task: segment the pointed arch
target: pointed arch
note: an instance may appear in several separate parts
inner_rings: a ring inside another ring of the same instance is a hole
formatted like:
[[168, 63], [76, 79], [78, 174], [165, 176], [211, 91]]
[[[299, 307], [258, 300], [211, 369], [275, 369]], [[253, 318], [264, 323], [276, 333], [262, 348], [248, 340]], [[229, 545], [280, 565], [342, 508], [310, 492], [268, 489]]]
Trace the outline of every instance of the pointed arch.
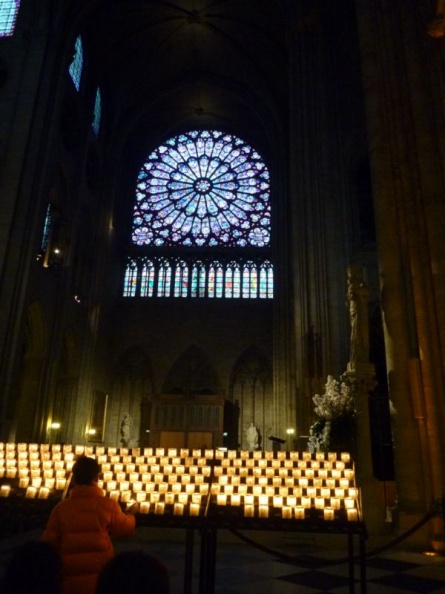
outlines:
[[266, 436], [271, 432], [273, 425], [272, 368], [271, 361], [257, 347], [253, 346], [242, 353], [235, 364], [232, 373], [230, 389], [231, 400], [238, 403], [240, 408], [239, 425], [239, 432], [241, 447], [247, 449], [245, 431], [253, 421], [260, 434], [260, 446], [267, 450], [269, 444], [265, 442]]
[[163, 386], [162, 391], [163, 394], [182, 394], [189, 396], [203, 394], [221, 394], [221, 387], [217, 375], [213, 365], [204, 353], [196, 346], [192, 345], [181, 355], [176, 360], [172, 365]]

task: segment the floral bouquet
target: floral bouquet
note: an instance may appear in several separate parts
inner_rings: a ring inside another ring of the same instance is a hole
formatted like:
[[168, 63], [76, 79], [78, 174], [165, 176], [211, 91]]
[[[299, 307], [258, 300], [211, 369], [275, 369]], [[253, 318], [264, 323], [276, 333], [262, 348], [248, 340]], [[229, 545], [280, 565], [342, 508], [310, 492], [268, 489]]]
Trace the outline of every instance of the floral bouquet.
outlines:
[[350, 451], [354, 440], [356, 408], [355, 395], [355, 386], [352, 380], [344, 376], [337, 380], [332, 376], [328, 375], [324, 394], [318, 394], [313, 397], [317, 419], [310, 428], [310, 436], [308, 442], [308, 448], [310, 452], [327, 451]]

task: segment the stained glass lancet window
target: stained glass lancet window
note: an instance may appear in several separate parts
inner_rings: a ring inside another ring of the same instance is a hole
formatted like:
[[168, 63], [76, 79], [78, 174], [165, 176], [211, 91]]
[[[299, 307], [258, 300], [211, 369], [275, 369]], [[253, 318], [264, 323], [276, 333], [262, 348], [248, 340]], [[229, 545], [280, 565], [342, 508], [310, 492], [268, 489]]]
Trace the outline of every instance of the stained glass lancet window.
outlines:
[[74, 50], [74, 54], [73, 59], [69, 67], [69, 72], [75, 86], [79, 92], [83, 65], [83, 49], [82, 40], [80, 36], [78, 36], [75, 41]]
[[[258, 152], [238, 137], [218, 131], [190, 131], [170, 139], [153, 151], [147, 158], [138, 175], [133, 215], [132, 242], [140, 254], [145, 249], [157, 254], [153, 259], [153, 292], [146, 290], [147, 283], [143, 265], [135, 277], [140, 285], [134, 294], [128, 289], [129, 279], [133, 277], [134, 255], [128, 262], [124, 286], [124, 296], [134, 296], [236, 298], [273, 298], [273, 267], [267, 255], [270, 247], [270, 232], [271, 220], [269, 171]], [[165, 250], [174, 250], [179, 256], [165, 256]], [[195, 256], [201, 247], [205, 249], [205, 256]]]
[[17, 18], [20, 5], [20, 0], [0, 0], [0, 37], [5, 37], [12, 36], [14, 33]]
[[92, 127], [95, 134], [98, 136], [100, 127], [101, 117], [102, 105], [100, 89], [98, 88], [96, 92], [94, 108]]

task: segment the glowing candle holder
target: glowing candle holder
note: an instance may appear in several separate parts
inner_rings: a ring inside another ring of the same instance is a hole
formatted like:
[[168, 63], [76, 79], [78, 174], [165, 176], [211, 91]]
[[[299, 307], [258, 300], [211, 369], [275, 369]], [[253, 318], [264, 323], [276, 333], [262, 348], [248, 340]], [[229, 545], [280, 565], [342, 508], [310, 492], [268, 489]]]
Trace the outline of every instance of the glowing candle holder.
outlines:
[[349, 488], [348, 491], [348, 497], [350, 498], [357, 499], [358, 497], [358, 488]]
[[38, 487], [30, 486], [29, 486], [26, 491], [26, 498], [34, 499], [36, 497], [38, 489], [36, 488]]
[[133, 483], [132, 488], [134, 492], [134, 493], [138, 493], [142, 491], [143, 487], [143, 483], [139, 481], [137, 481]]
[[260, 505], [259, 508], [259, 517], [262, 518], [268, 518], [269, 516], [269, 506], [267, 505]]
[[37, 488], [40, 488], [42, 484], [42, 479], [39, 475], [38, 477], [32, 477], [31, 481], [31, 485]]
[[262, 495], [263, 491], [262, 487], [258, 485], [254, 485], [253, 488], [253, 494], [254, 496], [258, 496]]
[[48, 487], [44, 486], [42, 486], [39, 490], [38, 494], [38, 498], [41, 499], [47, 499], [50, 491]]
[[141, 502], [139, 506], [139, 512], [142, 514], [148, 514], [149, 512], [150, 507], [150, 503], [146, 501], [145, 502]]
[[343, 478], [341, 480], [340, 478], [339, 484], [340, 488], [347, 489], [349, 488], [350, 484], [350, 483], [349, 479]]
[[183, 515], [184, 511], [184, 504], [178, 502], [174, 504], [174, 515]]
[[173, 505], [175, 501], [175, 494], [172, 492], [167, 492], [165, 495], [165, 503], [169, 505]]
[[0, 497], [8, 497], [10, 493], [11, 487], [10, 485], [2, 485], [0, 488]]
[[345, 490], [341, 488], [337, 488], [334, 490], [334, 494], [336, 498], [338, 498], [343, 499], [345, 496]]
[[178, 494], [177, 497], [178, 502], [184, 504], [188, 503], [189, 499], [189, 495], [186, 493], [182, 492]]
[[356, 499], [347, 497], [347, 498], [344, 499], [344, 504], [346, 509], [351, 509], [356, 507]]
[[339, 510], [341, 506], [341, 499], [339, 498], [330, 498], [330, 507], [335, 510]]
[[267, 505], [268, 507], [269, 501], [269, 497], [266, 495], [260, 495], [258, 498], [258, 500], [259, 504], [263, 506]]
[[325, 501], [324, 498], [320, 497], [316, 497], [315, 500], [315, 508], [318, 509], [324, 509], [325, 505]]
[[317, 489], [314, 487], [309, 487], [306, 489], [306, 493], [307, 497], [314, 498], [315, 498], [317, 493]]
[[44, 486], [48, 488], [49, 490], [53, 490], [55, 486], [55, 478], [48, 478], [44, 480]]
[[120, 493], [120, 491], [116, 490], [112, 490], [109, 495], [110, 499], [112, 499], [115, 501], [119, 501]]
[[292, 508], [289, 506], [283, 506], [282, 509], [282, 518], [285, 519], [291, 519], [292, 517]]
[[311, 498], [307, 497], [302, 497], [301, 500], [301, 507], [307, 509], [311, 507]]
[[200, 506], [200, 505], [195, 503], [191, 503], [189, 507], [189, 510], [190, 516], [199, 516]]
[[231, 497], [231, 505], [238, 507], [241, 503], [241, 496], [238, 494], [232, 494]]
[[348, 508], [347, 510], [346, 508], [348, 522], [349, 521], [357, 521], [358, 519], [358, 510], [355, 508]]
[[287, 496], [289, 492], [289, 488], [287, 487], [280, 487], [279, 490], [279, 495], [283, 497]]
[[139, 503], [145, 501], [147, 495], [145, 491], [140, 491], [135, 494], [136, 496], [136, 501]]
[[278, 508], [283, 506], [283, 497], [281, 496], [274, 496], [273, 499], [273, 506]]
[[320, 493], [321, 497], [325, 498], [329, 498], [331, 495], [331, 490], [332, 489], [324, 487], [326, 488], [321, 488], [321, 489]]
[[332, 508], [328, 507], [327, 507], [325, 508], [324, 509], [324, 518], [325, 520], [330, 521], [334, 520], [334, 511]]
[[218, 494], [217, 495], [217, 505], [221, 506], [225, 506], [227, 503], [227, 495], [225, 494], [220, 493]]
[[29, 485], [29, 477], [20, 477], [19, 482], [19, 488], [24, 489], [28, 487]]
[[244, 517], [254, 517], [254, 505], [250, 504], [245, 504], [244, 507]]
[[305, 507], [303, 506], [296, 506], [294, 509], [295, 519], [303, 520], [305, 517]]
[[[155, 505], [155, 514], [158, 515], [163, 515], [165, 510], [165, 503], [163, 502], [156, 502]], [[181, 515], [183, 514], [178, 514], [176, 510], [177, 506], [179, 506], [182, 504], [175, 504], [174, 509], [175, 507], [175, 512], [174, 510], [175, 515]]]

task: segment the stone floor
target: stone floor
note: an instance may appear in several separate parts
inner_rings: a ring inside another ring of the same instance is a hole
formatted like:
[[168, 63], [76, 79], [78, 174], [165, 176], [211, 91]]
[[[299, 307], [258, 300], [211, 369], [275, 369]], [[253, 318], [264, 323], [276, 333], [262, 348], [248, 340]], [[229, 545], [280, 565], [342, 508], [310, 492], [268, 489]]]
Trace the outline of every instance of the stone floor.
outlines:
[[[278, 538], [270, 533], [233, 533], [221, 530], [218, 534], [216, 561], [215, 594], [317, 594], [323, 592], [345, 594], [352, 591], [361, 592], [359, 565], [355, 564], [353, 587], [350, 580], [347, 547], [340, 536], [333, 539], [327, 537], [317, 543], [310, 535], [280, 534]], [[445, 556], [428, 556], [422, 553], [399, 548], [374, 555], [371, 541], [366, 544], [366, 593], [371, 594], [430, 593], [445, 594]], [[116, 542], [116, 551], [141, 548], [159, 556], [167, 565], [171, 578], [171, 594], [182, 594], [184, 590], [184, 575], [185, 539], [183, 530], [171, 529], [138, 528], [135, 537], [130, 540]], [[38, 538], [41, 530], [32, 530], [0, 541], [0, 570], [7, 561], [11, 552], [24, 541]], [[199, 535], [195, 535], [193, 550], [193, 573], [189, 591], [193, 594], [211, 594], [199, 591]], [[241, 535], [248, 540], [240, 540]]]

